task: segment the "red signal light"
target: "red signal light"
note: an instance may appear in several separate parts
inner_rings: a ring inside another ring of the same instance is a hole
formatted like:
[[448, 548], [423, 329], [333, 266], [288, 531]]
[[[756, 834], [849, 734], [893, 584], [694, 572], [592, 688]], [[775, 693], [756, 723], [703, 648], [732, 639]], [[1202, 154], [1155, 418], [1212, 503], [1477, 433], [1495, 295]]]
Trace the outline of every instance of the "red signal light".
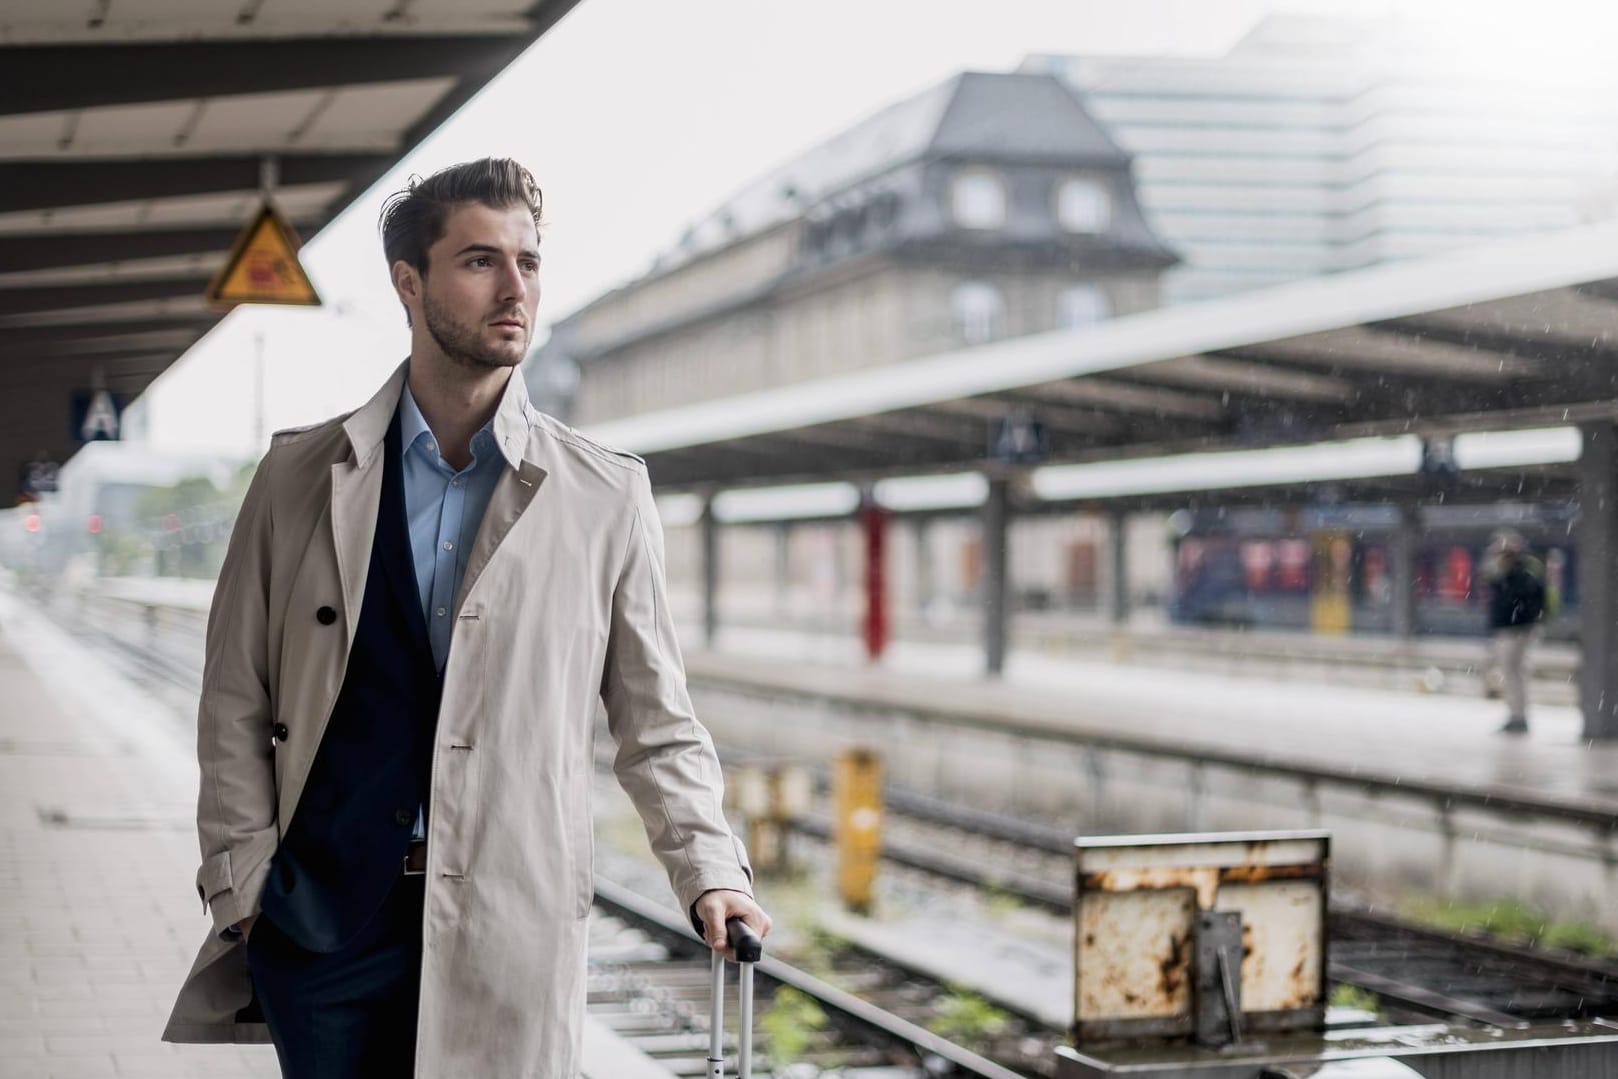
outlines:
[[41, 524], [41, 516], [35, 512], [24, 516], [24, 525], [25, 531], [32, 533], [36, 533], [40, 530]]
[[90, 534], [97, 535], [101, 532], [103, 523], [101, 515], [92, 513], [88, 516], [87, 523], [87, 528]]

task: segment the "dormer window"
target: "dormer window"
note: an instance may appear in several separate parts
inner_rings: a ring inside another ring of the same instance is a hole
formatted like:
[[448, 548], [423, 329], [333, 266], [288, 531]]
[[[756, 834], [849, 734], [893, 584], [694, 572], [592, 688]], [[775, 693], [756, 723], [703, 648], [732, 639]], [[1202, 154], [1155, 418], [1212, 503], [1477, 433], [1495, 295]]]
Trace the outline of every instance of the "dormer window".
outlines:
[[984, 169], [969, 169], [956, 174], [952, 179], [950, 187], [951, 216], [959, 227], [971, 229], [999, 229], [1005, 224], [1007, 211], [1007, 195], [1004, 181], [997, 173]]
[[1056, 192], [1056, 208], [1058, 220], [1064, 229], [1074, 233], [1096, 234], [1104, 232], [1111, 226], [1113, 208], [1111, 194], [1106, 186], [1096, 179], [1087, 177], [1073, 177], [1060, 182]]

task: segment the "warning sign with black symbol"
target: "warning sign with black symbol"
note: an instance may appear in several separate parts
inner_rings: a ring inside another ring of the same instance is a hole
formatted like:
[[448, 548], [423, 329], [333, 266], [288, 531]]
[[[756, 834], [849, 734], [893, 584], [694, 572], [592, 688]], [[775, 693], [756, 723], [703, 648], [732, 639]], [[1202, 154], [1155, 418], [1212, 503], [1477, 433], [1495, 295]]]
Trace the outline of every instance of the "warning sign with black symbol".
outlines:
[[293, 229], [270, 201], [266, 200], [255, 217], [238, 237], [224, 266], [211, 283], [206, 294], [208, 304], [219, 307], [228, 307], [243, 303], [319, 306], [322, 302], [297, 257], [299, 241]]

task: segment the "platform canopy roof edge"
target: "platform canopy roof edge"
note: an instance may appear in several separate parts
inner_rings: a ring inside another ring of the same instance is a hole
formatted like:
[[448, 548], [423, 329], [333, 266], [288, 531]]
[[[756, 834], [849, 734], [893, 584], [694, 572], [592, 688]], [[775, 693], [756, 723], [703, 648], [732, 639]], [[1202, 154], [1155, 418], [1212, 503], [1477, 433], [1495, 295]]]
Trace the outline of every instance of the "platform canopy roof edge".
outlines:
[[1442, 437], [1470, 432], [1554, 426], [1618, 415], [1618, 224], [1606, 223], [1322, 277], [1195, 304], [1151, 310], [1075, 329], [1004, 340], [853, 372], [589, 425], [586, 434], [645, 456], [661, 490], [689, 490], [939, 473], [989, 467], [990, 434], [1010, 415], [1032, 416], [1046, 429], [1050, 462], [1090, 462], [1385, 436]]

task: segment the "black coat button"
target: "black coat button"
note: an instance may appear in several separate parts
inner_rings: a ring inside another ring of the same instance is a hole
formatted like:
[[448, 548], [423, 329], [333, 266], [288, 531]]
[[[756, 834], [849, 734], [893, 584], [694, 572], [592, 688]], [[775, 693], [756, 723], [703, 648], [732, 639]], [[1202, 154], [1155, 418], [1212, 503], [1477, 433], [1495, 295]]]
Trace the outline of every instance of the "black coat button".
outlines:
[[415, 814], [408, 810], [404, 809], [400, 809], [395, 812], [394, 817], [397, 824], [401, 826], [411, 825], [415, 819]]
[[274, 737], [277, 741], [284, 742], [289, 738], [289, 730], [285, 723], [275, 723], [273, 730]]
[[331, 625], [337, 620], [337, 612], [331, 606], [321, 606], [316, 613], [316, 617], [319, 622], [324, 625]]

